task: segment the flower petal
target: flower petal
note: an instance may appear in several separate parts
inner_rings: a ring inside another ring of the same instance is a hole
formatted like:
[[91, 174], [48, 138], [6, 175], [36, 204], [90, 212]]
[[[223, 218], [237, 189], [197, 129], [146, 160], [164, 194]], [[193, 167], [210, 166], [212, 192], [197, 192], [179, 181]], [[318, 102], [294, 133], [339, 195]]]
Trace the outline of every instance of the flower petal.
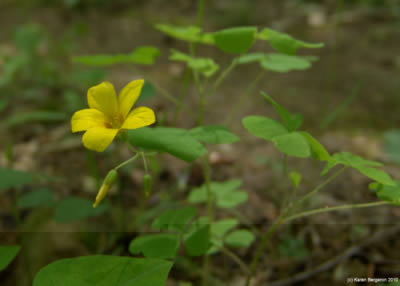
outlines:
[[100, 84], [90, 88], [87, 95], [88, 97], [88, 104], [90, 108], [98, 110], [102, 112], [111, 119], [118, 115], [119, 110], [115, 90], [113, 86], [110, 82], [103, 82]]
[[155, 115], [152, 109], [145, 107], [138, 107], [131, 111], [123, 124], [121, 128], [126, 129], [135, 129], [153, 124], [155, 121]]
[[95, 128], [88, 129], [85, 133], [82, 138], [82, 141], [84, 145], [87, 149], [93, 150], [98, 152], [102, 152], [110, 145], [117, 134], [119, 130], [117, 129], [112, 129], [100, 127], [93, 127]]
[[106, 125], [106, 119], [104, 114], [98, 110], [94, 109], [83, 109], [74, 113], [71, 120], [71, 126], [72, 132], [75, 132], [84, 131], [94, 127], [105, 127]]
[[134, 105], [140, 95], [144, 82], [144, 80], [135, 80], [126, 85], [121, 91], [118, 98], [119, 106], [121, 114], [122, 114], [123, 118], [126, 118], [133, 105]]

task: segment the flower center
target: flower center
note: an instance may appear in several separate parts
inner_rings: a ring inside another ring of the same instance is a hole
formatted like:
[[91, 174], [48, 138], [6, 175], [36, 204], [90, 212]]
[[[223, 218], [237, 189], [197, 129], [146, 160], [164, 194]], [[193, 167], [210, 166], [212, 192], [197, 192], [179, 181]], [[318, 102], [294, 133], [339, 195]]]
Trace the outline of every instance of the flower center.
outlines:
[[116, 115], [111, 118], [109, 124], [110, 122], [111, 128], [116, 129], [120, 129], [122, 127], [123, 121], [124, 121], [122, 115], [120, 114], [118, 114]]

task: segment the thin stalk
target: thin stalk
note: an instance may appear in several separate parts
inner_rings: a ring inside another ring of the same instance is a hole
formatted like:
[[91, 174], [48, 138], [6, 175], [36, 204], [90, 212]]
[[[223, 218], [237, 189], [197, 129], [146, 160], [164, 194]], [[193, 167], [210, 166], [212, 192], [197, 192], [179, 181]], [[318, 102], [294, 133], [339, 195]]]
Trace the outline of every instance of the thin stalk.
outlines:
[[146, 158], [144, 152], [141, 152], [139, 153], [142, 158], [144, 167], [145, 169], [145, 173], [148, 174], [148, 166]]
[[289, 197], [289, 188], [286, 187], [286, 179], [288, 176], [288, 156], [287, 154], [283, 154], [283, 173], [282, 184], [284, 189], [283, 196], [284, 196], [282, 201], [281, 208], [281, 209], [285, 209], [287, 204], [290, 204], [290, 200], [288, 203]]
[[161, 96], [162, 96], [167, 99], [174, 104], [187, 112], [188, 115], [193, 118], [192, 112], [177, 99], [173, 96], [166, 90], [157, 85], [153, 82], [152, 82], [155, 87]]
[[[210, 226], [212, 224], [214, 215], [213, 212], [213, 196], [211, 190], [210, 169], [208, 157], [208, 153], [203, 162], [203, 170], [205, 178], [206, 189], [207, 193], [207, 215], [209, 222]], [[203, 265], [203, 286], [208, 286], [209, 284], [210, 268], [210, 259], [209, 254], [206, 253], [204, 256]]]
[[255, 273], [256, 268], [260, 258], [271, 236], [284, 221], [284, 215], [282, 214], [274, 223], [268, 230], [260, 243], [252, 260], [250, 266], [250, 272], [246, 280], [245, 285], [248, 286], [250, 285], [251, 280]]
[[204, 14], [204, 12], [205, 0], [200, 0], [200, 1], [197, 12], [197, 26], [201, 28], [202, 26], [202, 22]]
[[260, 81], [261, 81], [265, 74], [264, 70], [259, 73], [259, 74], [250, 84], [245, 91], [239, 98], [239, 99], [232, 108], [228, 115], [227, 115], [225, 120], [224, 123], [225, 126], [229, 125], [234, 117], [239, 108], [243, 106], [244, 100], [247, 99], [254, 90]]
[[117, 170], [132, 162], [138, 158], [140, 156], [141, 152], [137, 153], [134, 156], [127, 160], [123, 162], [114, 168], [116, 170]]
[[256, 251], [256, 253], [251, 262], [250, 267], [251, 274], [247, 277], [245, 285], [249, 286], [253, 275], [254, 276], [257, 265], [262, 254], [273, 233], [274, 233], [283, 222], [287, 222], [286, 217], [289, 216], [294, 209], [303, 202], [310, 197], [315, 194], [328, 184], [334, 179], [342, 173], [348, 167], [343, 167], [328, 178], [323, 182], [317, 186], [315, 188], [300, 199], [283, 211], [279, 217], [274, 223], [268, 230], [265, 234]]
[[233, 252], [228, 249], [229, 248], [223, 247], [222, 250], [222, 252], [232, 259], [235, 263], [236, 262], [245, 274], [248, 275], [250, 274], [250, 270], [247, 266], [245, 262], [238, 256]]
[[183, 106], [184, 108], [184, 102], [188, 93], [188, 89], [191, 77], [191, 73], [189, 69], [186, 69], [185, 73], [184, 82], [182, 90], [182, 93], [179, 99], [180, 104], [177, 107], [174, 114], [174, 118], [173, 120], [175, 126], [177, 122], [179, 117], [180, 111], [181, 113]]
[[[324, 108], [326, 114], [328, 112], [332, 102], [333, 94], [333, 90], [334, 84], [336, 80], [336, 64], [337, 52], [337, 48], [339, 41], [339, 34], [342, 20], [343, 0], [337, 0], [336, 15], [334, 27], [334, 39], [333, 44], [332, 51], [329, 62], [330, 66], [327, 77], [328, 83], [327, 81], [326, 101]], [[321, 124], [320, 126], [321, 130], [323, 127]]]
[[230, 64], [220, 75], [217, 79], [212, 87], [211, 91], [208, 95], [208, 96], [212, 96], [220, 85], [232, 71], [236, 66], [237, 64], [237, 58], [234, 58]]
[[333, 174], [327, 179], [323, 182], [317, 186], [311, 191], [294, 203], [292, 207], [291, 208], [293, 209], [301, 204], [306, 200], [318, 192], [342, 173], [347, 169], [347, 167], [343, 167], [337, 171]]
[[337, 206], [320, 208], [312, 210], [299, 213], [285, 218], [284, 221], [285, 223], [299, 218], [304, 217], [310, 216], [316, 214], [329, 212], [347, 209], [352, 209], [365, 208], [379, 206], [384, 205], [388, 205], [391, 203], [384, 201], [380, 201], [376, 202], [366, 203], [356, 204], [352, 204]]

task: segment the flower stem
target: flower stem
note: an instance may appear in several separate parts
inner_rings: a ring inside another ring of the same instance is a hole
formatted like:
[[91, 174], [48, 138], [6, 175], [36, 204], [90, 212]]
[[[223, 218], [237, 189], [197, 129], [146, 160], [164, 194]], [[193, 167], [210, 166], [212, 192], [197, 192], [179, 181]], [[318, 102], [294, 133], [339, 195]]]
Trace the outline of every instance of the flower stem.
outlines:
[[138, 152], [140, 153], [137, 153], [129, 159], [123, 162], [114, 168], [116, 170], [117, 170], [132, 162], [138, 158], [142, 152]]

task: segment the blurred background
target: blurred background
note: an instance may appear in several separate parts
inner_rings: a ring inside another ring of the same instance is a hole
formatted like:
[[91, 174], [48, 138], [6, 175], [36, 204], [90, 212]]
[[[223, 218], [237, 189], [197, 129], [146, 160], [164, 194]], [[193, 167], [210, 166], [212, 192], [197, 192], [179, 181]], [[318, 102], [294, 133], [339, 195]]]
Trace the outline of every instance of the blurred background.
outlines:
[[[185, 72], [184, 64], [168, 61], [169, 49], [188, 52], [188, 44], [166, 36], [154, 28], [154, 24], [195, 25], [198, 2], [186, 0], [165, 1], [159, 0], [0, 0], [0, 166], [31, 172], [39, 176], [38, 183], [20, 189], [20, 196], [34, 189], [42, 192], [40, 207], [21, 203], [21, 222], [17, 222], [11, 212], [13, 196], [10, 192], [0, 192], [0, 243], [7, 244], [22, 240], [27, 249], [7, 270], [0, 273], [0, 285], [30, 285], [31, 277], [44, 265], [61, 258], [98, 253], [122, 255], [127, 253], [126, 246], [136, 233], [146, 230], [146, 224], [162, 201], [164, 207], [177, 198], [184, 200], [188, 187], [203, 184], [200, 165], [188, 165], [167, 155], [150, 161], [155, 181], [154, 193], [150, 199], [148, 211], [143, 211], [137, 203], [142, 183], [143, 169], [140, 162], [125, 171], [117, 187], [126, 189], [119, 197], [115, 189], [106, 205], [97, 211], [70, 219], [58, 213], [58, 220], [52, 206], [61, 200], [73, 197], [92, 201], [104, 176], [109, 169], [130, 156], [130, 150], [115, 143], [103, 154], [89, 152], [81, 145], [81, 136], [70, 132], [70, 118], [75, 111], [86, 107], [86, 91], [92, 86], [104, 80], [112, 81], [118, 90], [133, 79], [144, 78], [147, 82], [139, 103], [155, 109], [159, 125], [193, 128], [197, 124], [186, 110], [176, 113], [175, 107], [163, 95], [181, 96]], [[388, 172], [395, 178], [400, 178], [400, 115], [400, 0], [234, 0], [206, 0], [203, 22], [204, 31], [211, 32], [234, 26], [252, 26], [272, 28], [308, 42], [322, 42], [326, 45], [321, 49], [301, 51], [318, 57], [309, 70], [285, 74], [267, 73], [254, 92], [240, 107], [227, 127], [242, 138], [238, 144], [216, 146], [209, 155], [213, 168], [212, 178], [217, 181], [240, 177], [249, 196], [249, 202], [240, 207], [240, 211], [260, 230], [277, 217], [282, 166], [279, 155], [271, 145], [252, 136], [242, 127], [241, 118], [251, 114], [278, 117], [271, 106], [257, 92], [263, 89], [288, 110], [304, 114], [304, 128], [309, 130], [332, 152], [349, 151], [367, 158], [384, 162]], [[271, 250], [259, 281], [278, 280], [311, 269], [355, 246], [359, 246], [384, 226], [398, 222], [400, 210], [393, 207], [382, 207], [378, 209], [328, 214], [299, 221], [281, 230], [272, 241], [279, 247]], [[345, 277], [400, 277], [400, 242], [392, 236], [384, 236], [378, 241], [373, 241], [355, 255], [334, 263], [326, 270], [313, 272], [298, 285], [342, 285]], [[205, 124], [222, 124], [227, 110], [260, 72], [258, 65], [246, 65], [234, 71], [209, 102]], [[368, 190], [369, 179], [351, 170], [332, 184], [311, 205], [329, 205], [375, 200], [375, 194]], [[75, 56], [102, 54], [130, 53], [140, 46], [157, 46], [161, 51], [155, 65], [117, 64], [105, 67], [88, 67], [73, 60]], [[304, 174], [303, 192], [318, 182], [320, 165], [293, 159], [292, 166]], [[230, 285], [240, 285], [241, 278], [228, 273], [237, 267], [222, 257], [217, 257], [215, 263]], [[230, 64], [231, 57], [223, 54], [213, 47], [197, 46], [197, 54], [214, 58], [223, 68]], [[186, 275], [184, 268], [173, 269], [168, 284], [175, 285], [181, 280], [196, 280], [196, 274]], [[190, 110], [198, 105], [195, 86], [190, 86], [186, 100]], [[273, 51], [263, 42], [257, 42], [252, 50]], [[251, 248], [239, 254], [246, 260], [255, 249]], [[127, 218], [116, 225], [113, 219], [122, 213]], [[19, 226], [26, 235], [18, 237]]]

